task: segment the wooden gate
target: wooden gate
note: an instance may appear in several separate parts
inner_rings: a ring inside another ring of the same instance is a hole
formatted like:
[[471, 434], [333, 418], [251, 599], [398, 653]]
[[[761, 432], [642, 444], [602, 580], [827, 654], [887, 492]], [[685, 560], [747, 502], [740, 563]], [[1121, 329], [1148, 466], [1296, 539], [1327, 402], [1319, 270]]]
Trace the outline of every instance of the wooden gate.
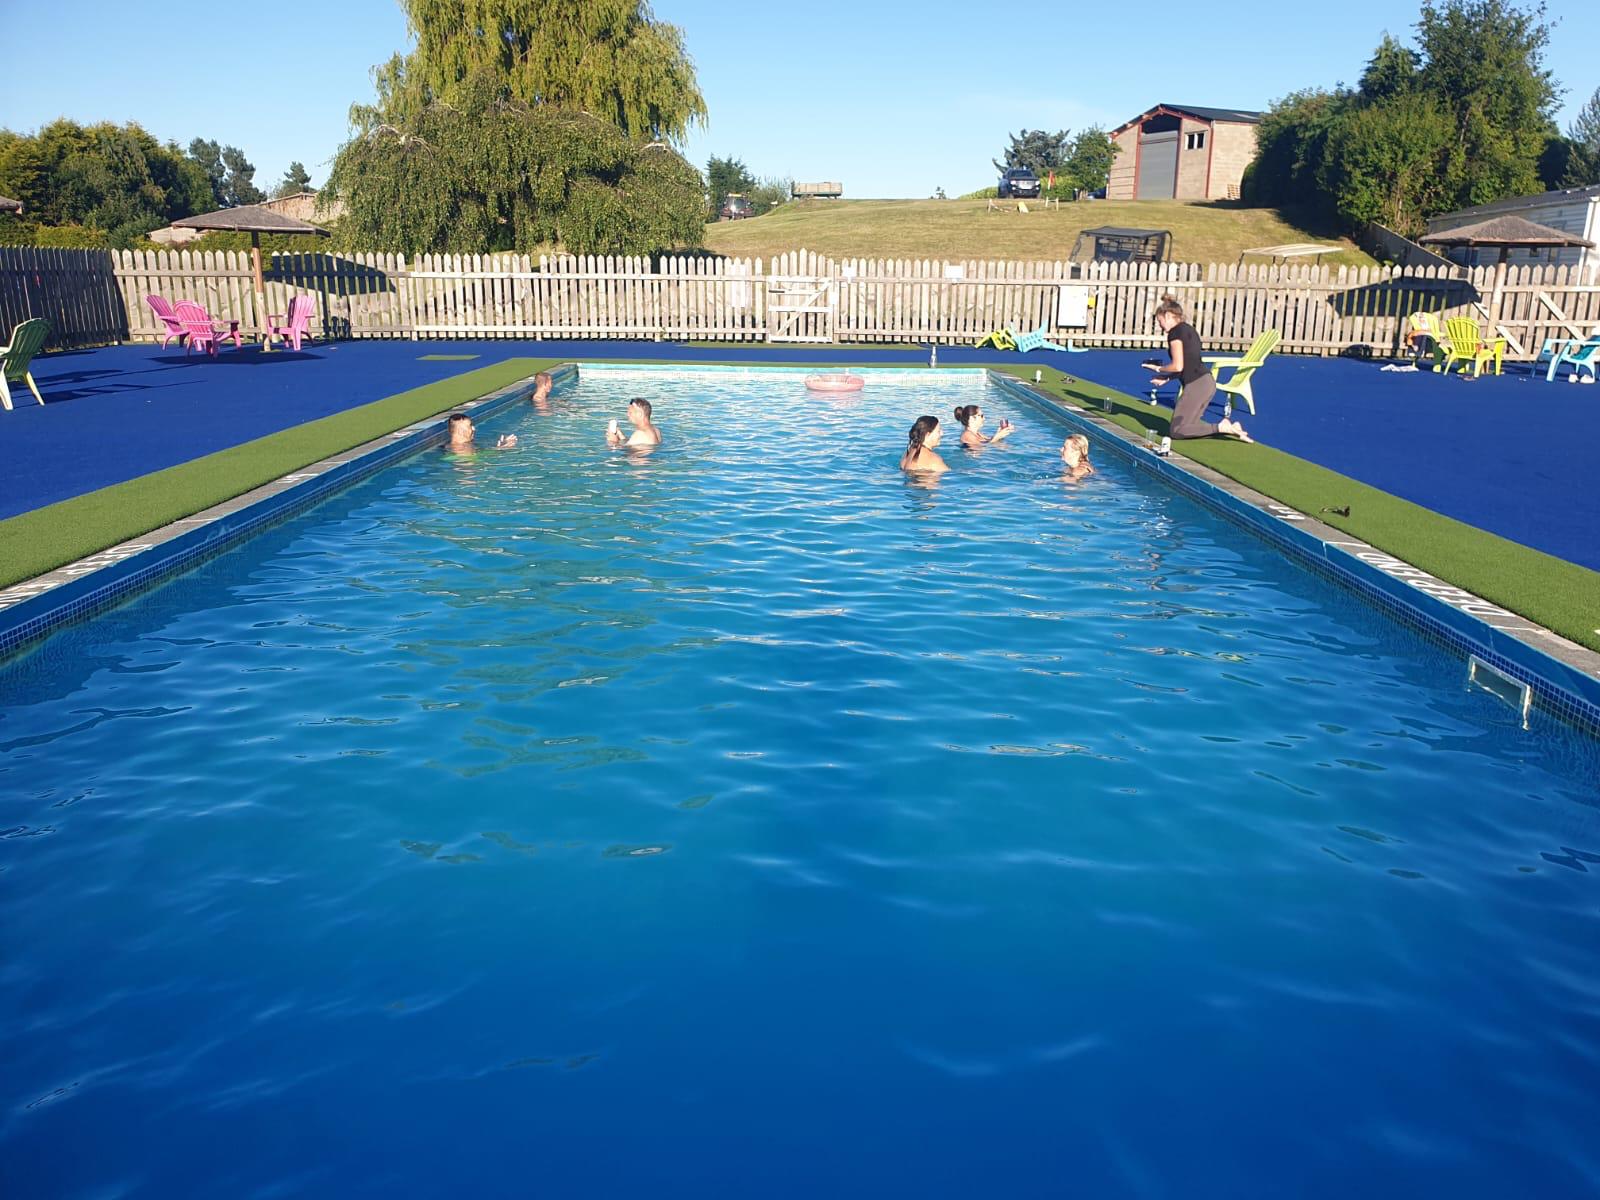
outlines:
[[830, 277], [773, 274], [767, 277], [767, 299], [768, 341], [775, 343], [830, 343], [834, 341], [837, 312], [837, 281]]

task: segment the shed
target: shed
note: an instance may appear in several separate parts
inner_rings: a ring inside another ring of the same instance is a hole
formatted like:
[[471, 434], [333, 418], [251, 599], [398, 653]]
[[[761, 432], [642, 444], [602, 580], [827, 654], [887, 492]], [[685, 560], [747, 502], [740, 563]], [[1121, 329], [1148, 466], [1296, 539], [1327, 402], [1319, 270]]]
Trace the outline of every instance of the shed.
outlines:
[[1111, 200], [1159, 199], [1208, 200], [1237, 198], [1244, 171], [1255, 155], [1257, 127], [1263, 114], [1257, 111], [1170, 104], [1161, 103], [1116, 128], [1109, 135], [1119, 148], [1112, 165], [1106, 195]]
[[[1512, 265], [1552, 262], [1562, 265], [1587, 267], [1600, 275], [1600, 251], [1590, 247], [1600, 241], [1600, 184], [1502, 200], [1435, 216], [1428, 220], [1428, 234], [1422, 240], [1501, 216], [1515, 216], [1580, 239], [1590, 246], [1574, 244], [1552, 250], [1547, 246], [1528, 246], [1512, 250], [1505, 260]], [[1456, 246], [1445, 251], [1448, 257], [1465, 267], [1499, 262], [1500, 248], [1465, 246]]]

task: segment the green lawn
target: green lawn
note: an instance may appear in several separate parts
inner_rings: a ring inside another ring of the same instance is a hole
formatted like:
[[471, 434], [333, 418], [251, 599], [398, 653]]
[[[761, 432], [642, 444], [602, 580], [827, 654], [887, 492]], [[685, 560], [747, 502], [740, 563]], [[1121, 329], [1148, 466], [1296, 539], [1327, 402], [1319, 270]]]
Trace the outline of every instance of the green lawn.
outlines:
[[[470, 400], [554, 365], [550, 359], [508, 359], [156, 473], [0, 522], [0, 587], [33, 577], [217, 504], [280, 476]], [[1600, 574], [1479, 530], [1270, 447], [1215, 440], [1181, 443], [1179, 453], [1333, 526], [1593, 650], [1600, 651]], [[1101, 396], [1113, 397], [1112, 419], [1132, 431], [1167, 428], [1167, 414], [1131, 397], [1045, 367], [1043, 389], [1075, 406], [1099, 410]], [[993, 365], [1025, 380], [1036, 367], [1010, 361]], [[1324, 507], [1350, 507], [1350, 518], [1320, 512]]]
[[987, 260], [1067, 260], [1081, 229], [1106, 225], [1166, 229], [1173, 233], [1172, 261], [1235, 264], [1242, 250], [1296, 242], [1340, 242], [1345, 250], [1320, 260], [1326, 264], [1372, 265], [1373, 260], [1347, 241], [1316, 234], [1295, 225], [1274, 209], [1245, 208], [1235, 203], [1188, 203], [1175, 201], [1083, 202], [1023, 213], [987, 211], [984, 200], [844, 200], [789, 203], [759, 218], [712, 223], [706, 227], [705, 247], [725, 255], [766, 257], [803, 248], [833, 257], [934, 259], [952, 261]]

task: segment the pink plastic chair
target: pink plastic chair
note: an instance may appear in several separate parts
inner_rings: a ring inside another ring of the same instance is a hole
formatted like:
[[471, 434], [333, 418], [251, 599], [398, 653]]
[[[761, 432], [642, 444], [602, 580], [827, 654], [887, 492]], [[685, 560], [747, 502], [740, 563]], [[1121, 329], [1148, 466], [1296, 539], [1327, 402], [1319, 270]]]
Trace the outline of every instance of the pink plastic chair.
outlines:
[[266, 339], [283, 338], [294, 351], [300, 351], [303, 340], [312, 340], [314, 335], [309, 332], [310, 320], [314, 310], [314, 302], [311, 296], [297, 295], [290, 300], [287, 318], [280, 314], [269, 314], [266, 323]]
[[200, 304], [190, 301], [179, 301], [173, 307], [174, 315], [184, 333], [188, 335], [187, 353], [195, 348], [203, 349], [212, 356], [217, 355], [219, 341], [231, 337], [237, 349], [242, 349], [242, 340], [236, 319], [225, 323], [215, 321]]
[[161, 345], [163, 349], [174, 340], [182, 344], [188, 335], [176, 316], [170, 303], [159, 295], [152, 294], [145, 297], [147, 303], [164, 328]]

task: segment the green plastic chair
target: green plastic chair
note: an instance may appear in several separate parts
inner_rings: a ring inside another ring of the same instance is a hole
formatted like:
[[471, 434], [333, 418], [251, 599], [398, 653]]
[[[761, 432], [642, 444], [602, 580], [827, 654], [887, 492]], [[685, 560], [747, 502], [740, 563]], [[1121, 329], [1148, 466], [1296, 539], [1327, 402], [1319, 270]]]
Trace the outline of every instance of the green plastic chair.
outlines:
[[14, 382], [24, 382], [40, 404], [45, 404], [29, 369], [32, 360], [43, 347], [51, 328], [49, 322], [39, 317], [22, 322], [15, 327], [9, 344], [0, 348], [0, 401], [8, 411], [13, 409], [10, 386]]
[[[1204, 356], [1202, 362], [1209, 365], [1216, 382], [1216, 388], [1230, 398], [1226, 403], [1226, 413], [1231, 416], [1233, 396], [1241, 397], [1252, 416], [1256, 413], [1252, 389], [1252, 376], [1264, 363], [1281, 339], [1280, 330], [1267, 330], [1257, 337], [1244, 356]], [[1221, 375], [1223, 369], [1231, 369], [1232, 373], [1225, 381]]]
[[1445, 357], [1440, 369], [1448, 373], [1453, 363], [1461, 363], [1460, 372], [1464, 374], [1470, 363], [1474, 377], [1480, 376], [1484, 365], [1492, 362], [1495, 375], [1500, 375], [1505, 346], [1504, 339], [1496, 338], [1492, 342], [1485, 339], [1476, 321], [1468, 317], [1456, 317], [1445, 320]]

